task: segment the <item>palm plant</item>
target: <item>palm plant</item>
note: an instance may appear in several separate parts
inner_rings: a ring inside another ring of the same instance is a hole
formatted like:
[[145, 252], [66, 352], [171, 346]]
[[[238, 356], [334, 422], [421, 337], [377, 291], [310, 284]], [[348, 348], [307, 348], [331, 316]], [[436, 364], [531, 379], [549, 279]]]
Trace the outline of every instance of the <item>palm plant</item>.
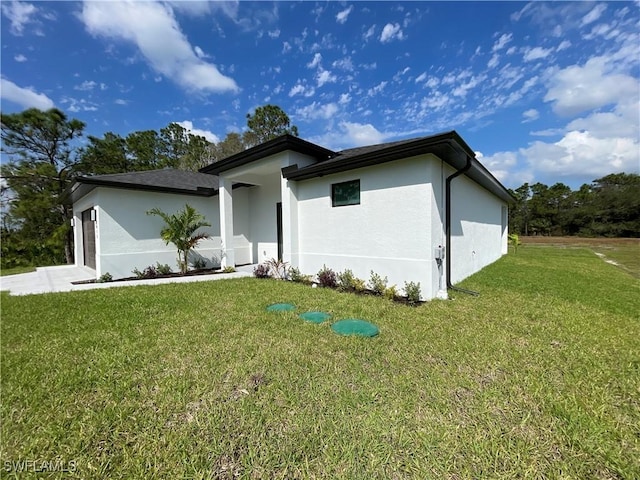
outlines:
[[188, 267], [188, 257], [190, 252], [203, 239], [209, 238], [211, 236], [203, 232], [195, 233], [199, 228], [204, 227], [211, 226], [211, 224], [205, 221], [205, 217], [189, 204], [185, 204], [184, 209], [170, 215], [157, 208], [155, 208], [147, 212], [148, 215], [158, 215], [164, 220], [165, 224], [160, 233], [161, 237], [167, 244], [171, 243], [176, 246], [178, 253], [178, 261], [181, 273], [186, 274]]

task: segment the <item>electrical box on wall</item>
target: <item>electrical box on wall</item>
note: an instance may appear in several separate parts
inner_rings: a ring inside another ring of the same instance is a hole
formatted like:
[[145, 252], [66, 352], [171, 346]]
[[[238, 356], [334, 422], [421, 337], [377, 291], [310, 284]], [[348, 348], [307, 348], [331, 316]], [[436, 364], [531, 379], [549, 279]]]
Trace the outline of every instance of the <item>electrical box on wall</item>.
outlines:
[[445, 247], [441, 246], [437, 246], [434, 250], [434, 258], [438, 260], [441, 260], [445, 258]]

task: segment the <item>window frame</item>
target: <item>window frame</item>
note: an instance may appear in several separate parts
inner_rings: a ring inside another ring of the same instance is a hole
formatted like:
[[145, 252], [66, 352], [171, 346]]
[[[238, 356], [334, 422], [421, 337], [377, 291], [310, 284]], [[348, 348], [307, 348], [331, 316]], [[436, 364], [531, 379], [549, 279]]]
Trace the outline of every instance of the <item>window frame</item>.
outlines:
[[[337, 207], [352, 206], [361, 204], [361, 182], [359, 178], [342, 182], [332, 183], [331, 186], [331, 204], [332, 208]], [[336, 188], [342, 186], [346, 184], [350, 184], [352, 183], [357, 183], [357, 187], [358, 195], [357, 201], [351, 201], [347, 200], [346, 203], [337, 203], [336, 194]]]

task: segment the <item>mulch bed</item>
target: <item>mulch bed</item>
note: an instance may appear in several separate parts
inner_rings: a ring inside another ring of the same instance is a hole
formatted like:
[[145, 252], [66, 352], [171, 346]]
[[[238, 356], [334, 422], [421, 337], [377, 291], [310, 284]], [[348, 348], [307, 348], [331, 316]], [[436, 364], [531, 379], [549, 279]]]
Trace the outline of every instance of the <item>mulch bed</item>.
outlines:
[[152, 277], [138, 277], [136, 276], [114, 279], [108, 282], [99, 282], [96, 279], [72, 282], [72, 284], [77, 285], [81, 284], [104, 283], [124, 282], [129, 281], [168, 278], [177, 278], [189, 276], [212, 275], [224, 273], [222, 270], [211, 269], [199, 269], [191, 270], [184, 274], [173, 272], [165, 275], [159, 274]]

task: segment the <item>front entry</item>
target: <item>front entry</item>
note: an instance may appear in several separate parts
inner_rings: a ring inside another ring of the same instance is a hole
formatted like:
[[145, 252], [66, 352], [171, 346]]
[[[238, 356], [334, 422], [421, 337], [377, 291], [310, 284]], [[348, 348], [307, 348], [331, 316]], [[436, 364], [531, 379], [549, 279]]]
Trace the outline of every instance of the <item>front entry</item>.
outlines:
[[96, 268], [95, 230], [95, 226], [91, 216], [93, 209], [89, 209], [82, 212], [82, 224], [83, 246], [84, 265], [89, 267], [95, 270]]
[[277, 234], [277, 250], [278, 260], [282, 261], [283, 257], [283, 244], [282, 221], [282, 203], [278, 202], [276, 205], [276, 212]]

